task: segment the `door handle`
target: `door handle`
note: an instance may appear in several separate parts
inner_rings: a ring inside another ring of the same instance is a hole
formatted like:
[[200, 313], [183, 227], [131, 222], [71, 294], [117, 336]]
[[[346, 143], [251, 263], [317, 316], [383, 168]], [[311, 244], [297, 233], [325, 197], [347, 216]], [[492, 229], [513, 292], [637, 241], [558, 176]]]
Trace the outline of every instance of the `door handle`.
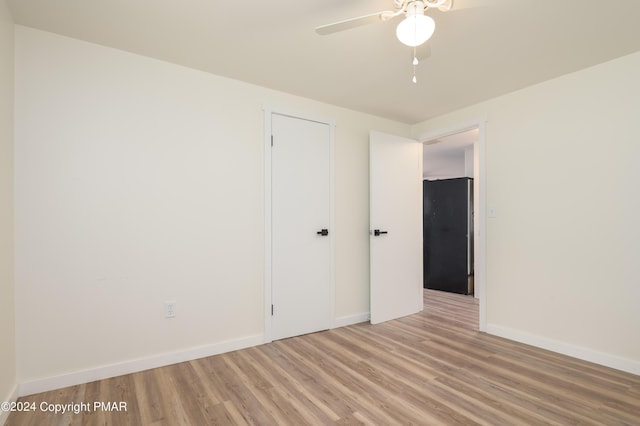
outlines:
[[378, 229], [375, 229], [373, 233], [374, 236], [379, 236], [383, 234], [387, 234], [389, 232], [385, 231], [382, 231]]
[[323, 236], [327, 236], [329, 233], [327, 229], [322, 229], [322, 230], [317, 232], [317, 234]]

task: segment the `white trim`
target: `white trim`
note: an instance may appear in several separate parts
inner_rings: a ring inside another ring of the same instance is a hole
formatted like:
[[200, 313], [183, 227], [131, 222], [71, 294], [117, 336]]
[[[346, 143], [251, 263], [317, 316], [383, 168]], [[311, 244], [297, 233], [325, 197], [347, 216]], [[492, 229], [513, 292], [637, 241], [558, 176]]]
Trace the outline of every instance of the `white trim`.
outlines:
[[[12, 389], [6, 397], [0, 401], [1, 402], [7, 402], [12, 403], [17, 401], [18, 397], [18, 385], [16, 384], [15, 383]], [[9, 411], [0, 410], [0, 425], [4, 425], [10, 413]]]
[[330, 221], [329, 227], [330, 249], [330, 317], [333, 323], [335, 316], [335, 198], [335, 130], [336, 122], [333, 120], [268, 105], [263, 105], [264, 117], [264, 216], [264, 238], [265, 259], [264, 268], [264, 343], [272, 342], [272, 318], [271, 314], [272, 296], [272, 228], [272, 158], [271, 153], [272, 115], [276, 114], [329, 125], [330, 131]]
[[[272, 115], [270, 114], [276, 114], [289, 117], [301, 119], [329, 125], [330, 127], [335, 128], [336, 124], [336, 121], [322, 116], [304, 113], [299, 111], [293, 110], [265, 104], [263, 108], [265, 120], [265, 126], [269, 120], [269, 129], [271, 129], [271, 125], [270, 120], [266, 119]], [[333, 137], [333, 131], [332, 134]]]
[[339, 317], [335, 319], [334, 324], [332, 328], [337, 328], [357, 324], [370, 321], [370, 312], [364, 312], [364, 313], [345, 316]]
[[424, 142], [458, 133], [475, 128], [479, 128], [477, 143], [478, 162], [479, 166], [474, 172], [474, 178], [479, 179], [479, 192], [478, 196], [479, 204], [475, 209], [478, 218], [479, 226], [475, 227], [474, 240], [475, 271], [474, 278], [475, 293], [479, 301], [479, 330], [483, 332], [487, 331], [487, 319], [486, 308], [487, 304], [486, 279], [486, 121], [486, 117], [479, 117], [479, 118], [457, 124], [420, 135], [417, 140]]
[[640, 376], [640, 362], [633, 360], [609, 354], [551, 339], [508, 328], [493, 324], [487, 324], [487, 333], [493, 335], [533, 346], [594, 363], [626, 372]]
[[264, 106], [264, 193], [264, 251], [265, 255], [264, 266], [264, 342], [272, 342], [271, 322], [272, 286], [271, 278], [272, 274], [272, 210], [271, 206], [272, 196], [272, 173], [271, 169], [272, 163], [271, 146], [272, 124], [272, 119], [273, 109]]
[[330, 120], [326, 121], [323, 121], [330, 125], [330, 163], [329, 167], [330, 173], [330, 229], [331, 231], [329, 235], [330, 239], [330, 324], [335, 322], [335, 302], [336, 264], [336, 242], [335, 233], [336, 228], [335, 213], [335, 122]]
[[38, 379], [20, 383], [18, 391], [19, 396], [23, 396], [62, 388], [137, 372], [215, 355], [259, 345], [264, 341], [264, 336], [260, 334], [204, 346], [196, 347], [182, 351], [169, 353], [117, 363], [55, 376]]

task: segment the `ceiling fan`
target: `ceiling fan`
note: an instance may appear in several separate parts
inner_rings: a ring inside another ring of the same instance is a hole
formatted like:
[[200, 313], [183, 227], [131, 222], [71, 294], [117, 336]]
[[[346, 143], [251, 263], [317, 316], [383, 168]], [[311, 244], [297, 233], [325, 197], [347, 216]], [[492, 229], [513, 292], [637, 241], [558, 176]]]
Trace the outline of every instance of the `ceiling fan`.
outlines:
[[402, 43], [412, 47], [418, 46], [426, 42], [431, 36], [435, 29], [435, 23], [432, 18], [425, 14], [425, 10], [436, 8], [445, 12], [451, 10], [453, 6], [453, 0], [393, 0], [395, 10], [384, 11], [348, 19], [325, 25], [315, 28], [316, 32], [321, 35], [326, 35], [364, 25], [379, 22], [387, 21], [401, 15], [405, 14], [405, 19], [400, 22], [396, 30], [396, 34], [398, 38]]
[[348, 19], [314, 28], [317, 34], [326, 35], [372, 23], [388, 21], [403, 14], [406, 18], [400, 22], [396, 29], [396, 35], [400, 42], [413, 48], [413, 82], [416, 83], [416, 67], [419, 62], [415, 47], [425, 44], [433, 34], [435, 29], [435, 21], [429, 16], [424, 14], [426, 10], [436, 8], [441, 11], [446, 12], [452, 9], [454, 0], [393, 0], [395, 10], [384, 11]]

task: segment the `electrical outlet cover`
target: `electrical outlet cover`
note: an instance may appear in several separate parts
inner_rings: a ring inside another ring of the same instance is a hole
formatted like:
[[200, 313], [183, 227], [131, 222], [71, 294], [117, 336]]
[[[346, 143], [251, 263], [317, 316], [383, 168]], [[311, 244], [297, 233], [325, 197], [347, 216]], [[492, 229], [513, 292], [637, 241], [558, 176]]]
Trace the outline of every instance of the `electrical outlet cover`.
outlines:
[[166, 301], [165, 304], [165, 318], [172, 318], [176, 316], [176, 302], [174, 301]]

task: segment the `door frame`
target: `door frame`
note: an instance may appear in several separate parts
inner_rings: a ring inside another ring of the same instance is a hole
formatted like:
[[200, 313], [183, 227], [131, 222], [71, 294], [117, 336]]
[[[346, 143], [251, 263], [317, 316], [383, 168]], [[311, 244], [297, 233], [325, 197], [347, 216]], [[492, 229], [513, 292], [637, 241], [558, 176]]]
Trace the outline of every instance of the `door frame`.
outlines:
[[486, 288], [486, 124], [487, 120], [484, 116], [470, 121], [460, 122], [444, 127], [439, 127], [434, 130], [420, 134], [417, 140], [421, 143], [477, 128], [479, 129], [478, 138], [474, 145], [474, 163], [478, 167], [474, 167], [474, 180], [477, 180], [478, 204], [474, 209], [475, 213], [474, 228], [474, 286], [479, 302], [479, 331], [486, 332], [487, 325], [486, 310], [487, 295]]
[[272, 124], [271, 118], [273, 114], [325, 124], [329, 126], [330, 134], [329, 139], [330, 159], [329, 169], [330, 177], [330, 221], [329, 225], [330, 255], [330, 307], [331, 329], [335, 324], [335, 125], [336, 121], [295, 111], [264, 105], [263, 109], [264, 113], [264, 190], [264, 274], [264, 343], [272, 342], [272, 317], [271, 313], [272, 299], [272, 155], [271, 146]]

